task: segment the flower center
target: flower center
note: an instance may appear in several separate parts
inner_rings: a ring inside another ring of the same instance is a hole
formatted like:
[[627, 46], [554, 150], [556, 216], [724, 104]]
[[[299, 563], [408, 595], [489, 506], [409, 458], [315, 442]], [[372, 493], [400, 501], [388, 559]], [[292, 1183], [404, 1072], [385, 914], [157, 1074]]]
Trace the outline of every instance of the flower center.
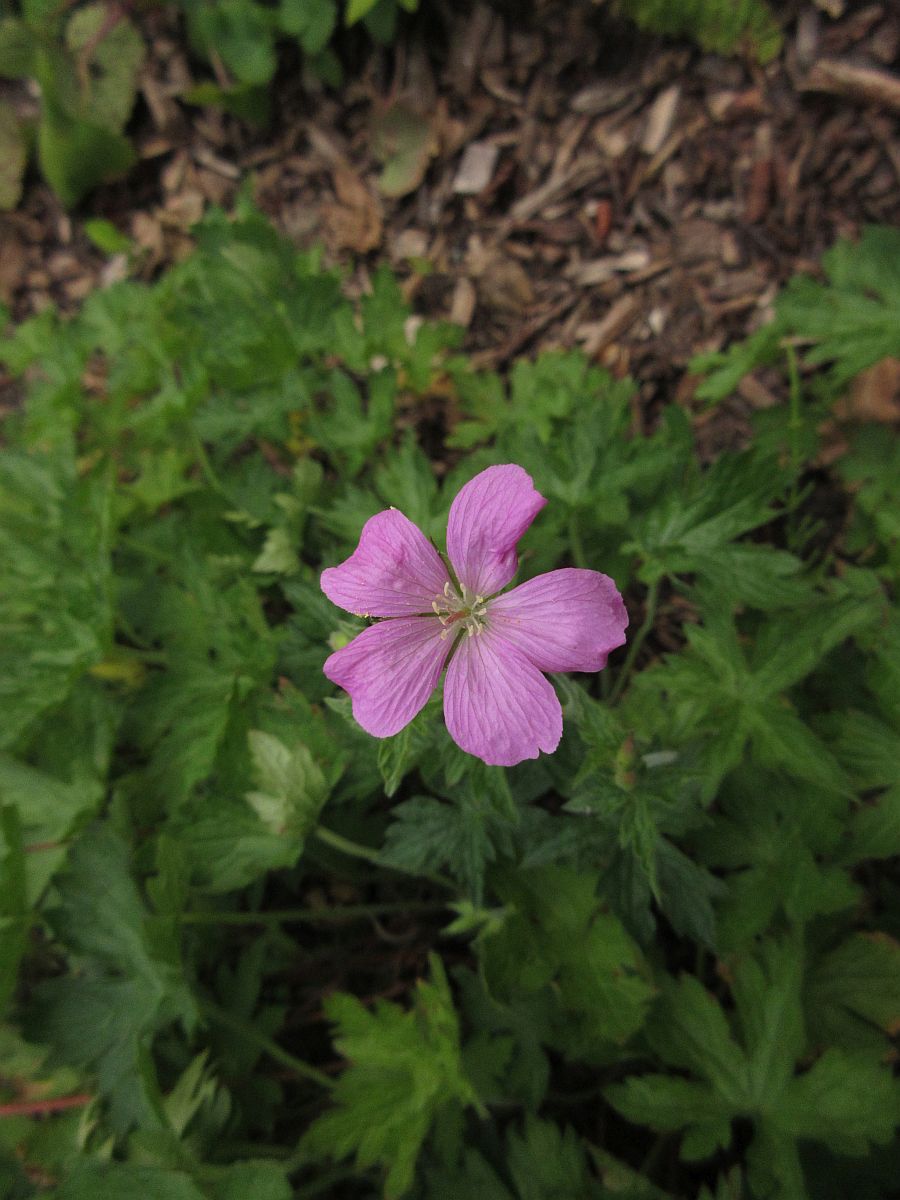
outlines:
[[479, 634], [483, 631], [487, 608], [484, 597], [473, 595], [465, 586], [461, 584], [461, 597], [449, 581], [445, 584], [442, 594], [431, 602], [433, 610], [444, 627], [441, 637], [446, 638], [453, 630], [454, 625], [463, 628], [469, 637]]

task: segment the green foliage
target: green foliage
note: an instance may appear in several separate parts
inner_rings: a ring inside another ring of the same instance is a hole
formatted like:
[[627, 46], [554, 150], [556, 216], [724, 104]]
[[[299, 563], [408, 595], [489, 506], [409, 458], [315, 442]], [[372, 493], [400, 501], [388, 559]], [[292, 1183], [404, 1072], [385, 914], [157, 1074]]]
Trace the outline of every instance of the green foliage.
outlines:
[[721, 353], [698, 357], [691, 366], [708, 375], [698, 390], [699, 396], [715, 401], [730, 393], [742, 377], [761, 363], [777, 359], [780, 339], [795, 339], [802, 345], [809, 345], [804, 357], [811, 366], [828, 365], [830, 369], [821, 381], [828, 395], [839, 393], [856, 374], [885, 357], [900, 355], [900, 273], [896, 267], [900, 250], [900, 231], [890, 227], [867, 227], [856, 244], [843, 239], [822, 257], [823, 281], [800, 275], [791, 280], [776, 301], [776, 320], [752, 338]]
[[802, 958], [794, 944], [765, 942], [756, 956], [737, 961], [731, 987], [740, 1042], [735, 1040], [727, 1016], [696, 979], [684, 976], [666, 987], [645, 1031], [652, 1045], [668, 1065], [690, 1071], [695, 1078], [641, 1075], [607, 1090], [608, 1099], [628, 1120], [662, 1130], [684, 1130], [680, 1152], [684, 1159], [706, 1158], [731, 1143], [730, 1120], [741, 1115], [755, 1120], [757, 1140], [749, 1149], [750, 1182], [755, 1194], [790, 1196], [803, 1184], [794, 1138], [811, 1138], [845, 1153], [862, 1154], [870, 1142], [889, 1142], [898, 1118], [900, 1097], [890, 1073], [876, 1055], [830, 1048], [800, 1075], [794, 1067], [805, 1046], [801, 1004]]
[[326, 1003], [326, 1015], [337, 1024], [336, 1048], [351, 1062], [332, 1092], [336, 1107], [318, 1118], [307, 1133], [301, 1146], [312, 1156], [344, 1157], [354, 1154], [360, 1168], [379, 1164], [387, 1169], [384, 1195], [389, 1198], [402, 1196], [409, 1190], [421, 1145], [433, 1123], [466, 1106], [480, 1107], [476, 1094], [463, 1073], [456, 1016], [447, 980], [438, 958], [431, 957], [432, 982], [418, 982], [412, 1011], [405, 1012], [395, 1005], [381, 1001], [371, 1014], [353, 996], [337, 995]]
[[[795, 379], [787, 406], [762, 415], [745, 447], [701, 465], [685, 410], [665, 408], [650, 436], [633, 434], [633, 388], [567, 352], [515, 364], [508, 380], [472, 370], [449, 328], [411, 325], [397, 283], [383, 270], [356, 304], [314, 253], [300, 254], [247, 207], [231, 218], [214, 211], [197, 228], [195, 253], [152, 285], [124, 282], [90, 296], [72, 320], [44, 312], [0, 341], [0, 358], [24, 397], [5, 423], [0, 485], [2, 681], [0, 707], [0, 1089], [0, 1193], [96, 1200], [146, 1193], [168, 1200], [286, 1200], [291, 1194], [540, 1200], [579, 1197], [828, 1200], [840, 1193], [881, 1198], [896, 1173], [897, 1086], [889, 1070], [900, 1020], [900, 902], [893, 862], [900, 851], [897, 465], [888, 440], [861, 429], [826, 479], [818, 457], [818, 425], [839, 380], [885, 348], [890, 269], [869, 277], [846, 248], [814, 305], [864, 300], [865, 321], [826, 328], [781, 299], [775, 331], [733, 352], [714, 386], [803, 328], [818, 399], [808, 407]], [[504, 771], [464, 755], [445, 732], [439, 692], [405, 731], [381, 742], [364, 734], [321, 671], [325, 657], [363, 627], [323, 598], [317, 575], [352, 552], [365, 519], [393, 503], [440, 544], [457, 487], [488, 464], [513, 461], [530, 471], [549, 504], [522, 541], [521, 578], [571, 564], [611, 573], [630, 607], [629, 643], [599, 676], [555, 679], [566, 727], [558, 752]], [[448, 441], [432, 462], [419, 435], [417, 399], [451, 390]], [[819, 488], [847, 518], [825, 538], [809, 522]], [[860, 244], [862, 259], [891, 241], [882, 231]], [[321, 1016], [335, 1025], [336, 1064]]]
[[[12, 15], [0, 9], [0, 77], [33, 79], [41, 91], [41, 112], [36, 124], [20, 121], [11, 105], [0, 103], [0, 209], [15, 207], [20, 197], [23, 177], [32, 144], [43, 176], [65, 206], [75, 206], [97, 185], [125, 174], [137, 158], [124, 131], [132, 114], [146, 48], [137, 24], [113, 0], [98, 0], [77, 6], [20, 2]], [[173, 0], [172, 6], [183, 13], [194, 52], [224, 68], [231, 82], [204, 80], [183, 92], [186, 102], [220, 107], [254, 124], [268, 121], [270, 106], [267, 88], [275, 76], [280, 48], [288, 41], [300, 46], [310, 70], [335, 86], [341, 82], [342, 69], [331, 43], [340, 25], [364, 24], [372, 39], [386, 43], [394, 39], [399, 11], [416, 12], [419, 0], [281, 0], [275, 5], [254, 0]]]
[[657, 33], [673, 36], [690, 36], [706, 50], [726, 54], [748, 51], [764, 63], [775, 57], [781, 48], [782, 35], [774, 13], [765, 0], [684, 0], [677, 4], [669, 0], [617, 0], [618, 9], [642, 27]]
[[47, 914], [57, 939], [65, 946], [81, 969], [41, 984], [30, 1019], [35, 1040], [51, 1043], [60, 1060], [70, 1065], [90, 1066], [96, 1074], [98, 1088], [109, 1103], [111, 1125], [123, 1131], [135, 1123], [152, 1127], [160, 1120], [160, 1095], [149, 1051], [153, 1035], [159, 1027], [177, 1018], [189, 1028], [196, 1019], [195, 1003], [182, 977], [176, 932], [146, 911], [129, 870], [125, 846], [109, 829], [101, 829], [79, 841], [70, 854], [65, 872], [55, 880], [59, 903]]
[[[37, 158], [45, 178], [65, 205], [75, 205], [94, 185], [126, 171], [134, 161], [134, 152], [122, 132], [131, 113], [146, 49], [135, 25], [123, 11], [103, 2], [87, 4], [70, 13], [68, 6], [22, 5], [21, 16], [9, 16], [0, 21], [0, 75], [15, 78], [32, 77], [40, 87], [41, 111], [36, 133]], [[11, 208], [17, 202], [25, 160], [26, 133], [4, 109], [0, 132], [8, 150], [0, 205]]]

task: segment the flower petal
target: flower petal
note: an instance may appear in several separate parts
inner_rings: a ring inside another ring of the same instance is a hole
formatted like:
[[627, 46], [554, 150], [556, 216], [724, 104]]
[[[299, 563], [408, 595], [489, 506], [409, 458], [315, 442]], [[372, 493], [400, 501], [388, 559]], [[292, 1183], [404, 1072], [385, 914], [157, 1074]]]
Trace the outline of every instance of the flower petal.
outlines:
[[628, 615], [615, 583], [606, 575], [587, 569], [565, 568], [544, 574], [522, 584], [491, 601], [487, 618], [489, 625], [519, 650], [541, 671], [599, 671], [604, 667], [610, 651], [624, 644]]
[[406, 616], [428, 612], [450, 578], [438, 553], [417, 527], [395, 508], [374, 515], [364, 525], [357, 548], [342, 564], [322, 571], [320, 582], [323, 591], [333, 603], [357, 615], [374, 616]]
[[443, 628], [435, 616], [390, 619], [366, 628], [350, 644], [328, 657], [323, 668], [326, 677], [347, 691], [351, 695], [353, 716], [364, 730], [376, 738], [392, 736], [408, 724], [424, 706], [437, 684], [452, 641], [440, 638]]
[[517, 568], [516, 544], [546, 501], [535, 489], [531, 478], [521, 466], [507, 464], [487, 468], [463, 487], [454, 499], [450, 509], [447, 536], [448, 554], [459, 579], [473, 594], [486, 597], [503, 587], [511, 580]]
[[556, 748], [562, 735], [562, 712], [560, 703], [551, 685], [516, 647], [494, 631], [485, 629], [481, 634], [461, 637], [447, 671], [444, 692], [444, 711], [447, 727], [454, 741], [465, 751], [492, 765], [512, 766], [528, 758], [536, 758], [541, 750], [551, 754]]

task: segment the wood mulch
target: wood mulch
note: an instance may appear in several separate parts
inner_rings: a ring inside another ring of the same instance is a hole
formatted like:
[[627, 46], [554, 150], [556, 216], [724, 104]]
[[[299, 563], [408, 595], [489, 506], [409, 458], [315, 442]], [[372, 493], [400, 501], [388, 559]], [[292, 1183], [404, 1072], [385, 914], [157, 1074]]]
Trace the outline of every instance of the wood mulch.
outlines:
[[[514, 357], [550, 347], [579, 347], [616, 374], [633, 374], [648, 412], [665, 399], [690, 404], [694, 383], [687, 369], [691, 356], [745, 336], [768, 317], [777, 288], [796, 271], [813, 270], [823, 249], [872, 221], [900, 225], [900, 9], [893, 3], [799, 2], [787, 8], [785, 48], [768, 67], [639, 34], [603, 6], [548, 0], [526, 21], [509, 5], [431, 0], [392, 50], [363, 50], [360, 40], [347, 40], [347, 83], [335, 93], [305, 74], [299, 60], [285, 65], [276, 83], [273, 127], [262, 133], [216, 110], [191, 108], [178, 98], [202, 77], [171, 14], [155, 9], [143, 18], [151, 49], [132, 132], [142, 160], [126, 181], [97, 190], [80, 211], [68, 215], [35, 177], [18, 212], [0, 215], [0, 297], [20, 319], [52, 303], [72, 311], [90, 290], [128, 275], [149, 278], [191, 250], [190, 227], [210, 204], [229, 206], [248, 177], [259, 205], [300, 247], [323, 242], [331, 259], [352, 265], [351, 288], [364, 289], [372, 267], [386, 260], [397, 273], [416, 312], [460, 322], [477, 363], [502, 368]], [[137, 255], [105, 257], [87, 241], [82, 222], [99, 214], [133, 238]], [[774, 402], [764, 382], [750, 379], [740, 402], [750, 408]], [[408, 155], [400, 172], [381, 180], [383, 161], [403, 138]]]

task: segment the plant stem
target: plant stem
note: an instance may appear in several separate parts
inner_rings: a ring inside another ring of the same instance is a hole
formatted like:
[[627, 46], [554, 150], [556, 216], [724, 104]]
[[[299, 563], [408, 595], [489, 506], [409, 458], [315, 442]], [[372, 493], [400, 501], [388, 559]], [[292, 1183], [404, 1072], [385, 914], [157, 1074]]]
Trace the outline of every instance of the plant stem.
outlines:
[[409, 901], [405, 902], [387, 902], [368, 905], [364, 904], [319, 908], [307, 908], [276, 910], [257, 912], [199, 911], [183, 913], [179, 919], [182, 924], [205, 925], [261, 925], [270, 924], [332, 922], [398, 913], [432, 912], [445, 910], [446, 904], [427, 902]]
[[349, 856], [363, 859], [374, 864], [379, 864], [380, 854], [376, 849], [351, 840], [333, 831], [322, 826], [318, 826], [315, 830], [315, 836], [325, 844]]
[[788, 367], [789, 387], [789, 445], [791, 472], [791, 480], [788, 501], [787, 530], [788, 542], [792, 550], [796, 550], [797, 531], [796, 511], [798, 499], [798, 476], [801, 459], [799, 436], [803, 426], [801, 406], [801, 387], [796, 349], [788, 342], [785, 346]]
[[251, 1023], [221, 1009], [210, 1001], [201, 998], [199, 1004], [201, 1011], [211, 1020], [257, 1046], [271, 1058], [300, 1076], [316, 1083], [323, 1088], [331, 1089], [335, 1082], [322, 1072], [299, 1059], [262, 1033]]
[[576, 564], [579, 568], [584, 568], [588, 564], [580, 532], [578, 518], [578, 509], [571, 508], [568, 519], [568, 534], [573, 557]]
[[230, 499], [228, 491], [221, 482], [213, 467], [200, 436], [195, 432], [193, 437], [194, 449], [202, 472], [210, 487], [226, 499]]
[[86, 1093], [63, 1097], [49, 1098], [39, 1100], [10, 1102], [0, 1105], [0, 1119], [7, 1117], [20, 1116], [28, 1116], [37, 1117], [85, 1106], [91, 1103], [94, 1097]]
[[438, 873], [419, 871], [410, 871], [382, 862], [379, 851], [351, 840], [322, 826], [318, 826], [315, 831], [315, 835], [320, 841], [349, 856], [360, 858], [375, 865], [426, 880], [454, 892], [458, 889], [450, 879]]
[[645, 616], [643, 622], [631, 643], [625, 660], [616, 680], [609, 699], [611, 705], [617, 702], [627, 683], [640, 650], [655, 621], [660, 587], [660, 581], [656, 578], [649, 587], [645, 603]]

